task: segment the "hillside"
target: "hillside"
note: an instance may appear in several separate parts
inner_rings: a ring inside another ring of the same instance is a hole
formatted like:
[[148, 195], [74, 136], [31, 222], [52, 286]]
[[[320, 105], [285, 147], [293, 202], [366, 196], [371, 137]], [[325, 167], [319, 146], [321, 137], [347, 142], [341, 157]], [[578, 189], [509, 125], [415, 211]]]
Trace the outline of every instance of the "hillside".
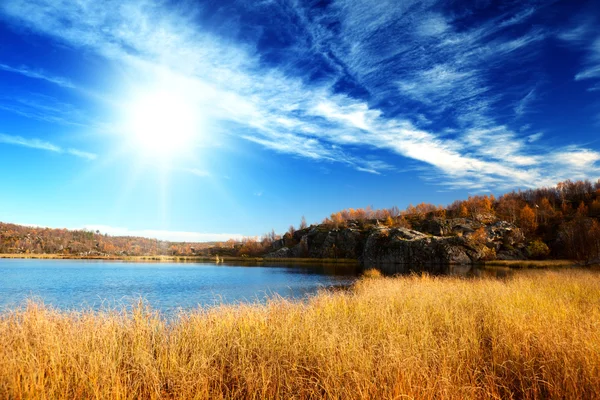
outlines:
[[357, 258], [367, 263], [409, 263], [413, 264], [468, 263], [499, 259], [533, 259], [566, 258], [588, 263], [600, 259], [600, 180], [596, 182], [567, 180], [554, 187], [507, 193], [497, 198], [492, 195], [472, 196], [465, 200], [458, 200], [448, 206], [438, 206], [422, 203], [402, 211], [395, 207], [388, 209], [350, 209], [333, 213], [320, 224], [290, 230], [282, 236], [266, 234], [261, 241], [248, 240], [236, 247], [237, 254], [272, 257]]
[[32, 227], [0, 222], [0, 254], [56, 254], [80, 256], [127, 256], [184, 255], [189, 256], [215, 245], [215, 243], [176, 243], [140, 237], [116, 236], [108, 236], [96, 231], [57, 229]]

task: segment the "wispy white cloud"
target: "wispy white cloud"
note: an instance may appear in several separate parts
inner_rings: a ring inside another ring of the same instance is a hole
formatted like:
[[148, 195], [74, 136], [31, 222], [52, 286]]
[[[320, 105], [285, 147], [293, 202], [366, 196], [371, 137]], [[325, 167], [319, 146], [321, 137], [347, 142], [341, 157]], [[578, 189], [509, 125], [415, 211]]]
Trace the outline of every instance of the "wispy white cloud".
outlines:
[[527, 136], [527, 141], [530, 143], [536, 142], [542, 138], [544, 134], [543, 132], [540, 132]]
[[49, 142], [34, 138], [32, 139], [28, 139], [18, 136], [13, 136], [0, 133], [0, 143], [8, 144], [37, 149], [50, 151], [55, 152], [62, 152], [61, 148]]
[[208, 172], [208, 171], [196, 168], [181, 168], [181, 171], [186, 172], [199, 177], [208, 177], [212, 175]]
[[600, 78], [600, 65], [593, 65], [576, 74], [575, 76], [575, 80], [578, 81], [588, 79], [596, 78]]
[[52, 143], [36, 138], [26, 138], [19, 136], [8, 135], [0, 133], [0, 143], [24, 147], [41, 150], [49, 151], [57, 153], [66, 153], [81, 158], [92, 160], [97, 158], [96, 154], [71, 148], [64, 149], [61, 147]]
[[501, 22], [499, 26], [504, 28], [522, 23], [531, 17], [535, 13], [536, 9], [533, 7], [529, 7], [520, 12], [513, 16], [511, 16]]
[[521, 117], [528, 111], [527, 109], [536, 98], [536, 94], [535, 89], [533, 89], [527, 93], [517, 104], [514, 109], [515, 113], [517, 117]]
[[44, 71], [40, 70], [35, 70], [25, 66], [14, 67], [6, 64], [0, 63], [0, 69], [8, 72], [15, 73], [25, 76], [29, 78], [37, 79], [46, 81], [62, 87], [73, 89], [76, 87], [69, 79], [61, 77], [48, 74]]
[[[557, 34], [558, 38], [573, 46], [576, 46], [585, 50], [586, 55], [583, 67], [574, 77], [575, 81], [581, 81], [593, 79], [600, 79], [600, 36], [597, 29], [598, 23], [598, 17], [587, 16], [579, 16], [575, 18], [575, 24], [569, 28], [562, 31]], [[589, 90], [594, 91], [595, 85], [592, 85]]]
[[67, 153], [78, 157], [83, 158], [90, 160], [95, 160], [97, 157], [97, 155], [93, 153], [88, 152], [75, 149], [71, 148], [69, 148], [64, 151]]
[[[476, 27], [457, 29], [454, 17], [429, 11], [435, 1], [396, 1], [338, 0], [314, 21], [300, 6], [289, 7], [301, 26], [294, 28], [308, 36], [299, 52], [315, 51], [329, 64], [333, 76], [312, 83], [287, 71], [284, 67], [266, 67], [253, 44], [237, 44], [198, 29], [192, 12], [182, 15], [166, 11], [153, 1], [81, 0], [75, 3], [65, 0], [5, 0], [0, 8], [5, 14], [37, 31], [100, 54], [135, 71], [140, 83], [160, 79], [183, 88], [203, 115], [226, 126], [223, 134], [233, 134], [275, 151], [314, 160], [344, 163], [360, 171], [378, 173], [394, 170], [394, 165], [371, 156], [380, 151], [418, 161], [430, 172], [435, 171], [448, 186], [484, 189], [516, 186], [527, 187], [554, 183], [580, 171], [582, 163], [588, 167], [587, 175], [599, 174], [593, 150], [575, 147], [564, 149], [554, 163], [549, 161], [558, 149], [538, 145], [540, 137], [513, 132], [497, 122], [493, 110], [504, 97], [488, 71], [518, 59], [521, 63], [537, 50], [535, 45], [548, 36], [544, 31], [534, 27], [517, 37], [505, 33], [507, 27], [526, 21], [536, 11], [528, 6], [514, 17], [509, 13], [491, 19]], [[369, 100], [342, 94], [334, 88], [338, 80], [349, 76], [370, 96]], [[532, 90], [513, 108], [516, 115], [524, 115], [535, 94]], [[397, 107], [387, 111], [377, 104], [391, 98], [396, 99]], [[442, 131], [424, 128], [444, 120], [450, 121]], [[333, 31], [326, 22], [330, 17], [341, 22]], [[580, 163], [562, 162], [570, 156], [588, 161]], [[383, 73], [382, 69], [399, 72], [394, 75]]]
[[63, 125], [77, 126], [82, 127], [86, 126], [86, 117], [79, 109], [72, 105], [58, 100], [50, 96], [35, 94], [30, 94], [26, 97], [22, 96], [11, 97], [7, 96], [0, 96], [0, 109], [29, 119], [33, 119]]

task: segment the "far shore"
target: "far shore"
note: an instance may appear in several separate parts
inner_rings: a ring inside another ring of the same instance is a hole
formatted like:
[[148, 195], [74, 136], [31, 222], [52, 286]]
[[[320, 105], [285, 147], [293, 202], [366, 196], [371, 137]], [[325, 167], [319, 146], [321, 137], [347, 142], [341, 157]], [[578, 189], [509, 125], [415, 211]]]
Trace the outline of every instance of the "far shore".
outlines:
[[[83, 255], [59, 254], [23, 254], [11, 253], [9, 254], [0, 254], [0, 259], [46, 259], [69, 260], [95, 260], [141, 262], [199, 262], [226, 263], [236, 262], [251, 263], [293, 263], [316, 264], [334, 264], [357, 265], [361, 263], [356, 259], [330, 258], [280, 258], [246, 257], [218, 256], [218, 262], [216, 256], [170, 256], [164, 255], [132, 256], [100, 255], [91, 255], [87, 256]], [[571, 267], [579, 265], [572, 260], [495, 260], [485, 262], [477, 265], [489, 267], [528, 268], [555, 268]]]
[[275, 258], [218, 256], [218, 261], [216, 256], [168, 256], [164, 255], [134, 256], [98, 255], [91, 255], [87, 256], [83, 255], [61, 254], [23, 254], [12, 253], [10, 254], [0, 254], [0, 259], [49, 259], [96, 260], [142, 262], [150, 261], [163, 262], [207, 262], [222, 263], [235, 262], [258, 263], [302, 263], [313, 264], [317, 263], [336, 264], [349, 264], [356, 265], [360, 263], [357, 259], [327, 258]]

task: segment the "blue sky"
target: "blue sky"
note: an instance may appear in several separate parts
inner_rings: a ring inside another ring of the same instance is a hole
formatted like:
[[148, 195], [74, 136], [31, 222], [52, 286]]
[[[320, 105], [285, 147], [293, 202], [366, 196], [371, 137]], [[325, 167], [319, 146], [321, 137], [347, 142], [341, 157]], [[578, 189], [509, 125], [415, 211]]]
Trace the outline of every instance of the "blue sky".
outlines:
[[475, 194], [551, 185], [566, 179], [600, 178], [600, 3], [596, 1], [383, 1], [355, 0], [309, 1], [225, 1], [187, 2], [136, 0], [2, 0], [0, 10], [0, 220], [41, 226], [96, 229], [113, 234], [139, 234], [174, 240], [214, 240], [286, 230], [290, 224], [298, 224], [303, 214], [312, 223], [344, 207], [404, 207], [424, 201], [440, 205]]

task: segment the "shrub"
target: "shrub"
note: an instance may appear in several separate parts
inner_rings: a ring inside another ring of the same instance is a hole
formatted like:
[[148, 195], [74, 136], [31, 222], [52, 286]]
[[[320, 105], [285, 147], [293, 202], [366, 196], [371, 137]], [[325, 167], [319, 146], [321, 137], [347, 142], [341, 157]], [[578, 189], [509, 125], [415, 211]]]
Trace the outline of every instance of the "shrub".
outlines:
[[530, 257], [536, 259], [542, 259], [550, 254], [550, 250], [548, 246], [544, 242], [540, 240], [531, 241], [527, 247], [527, 252]]
[[362, 275], [364, 277], [362, 278], [371, 279], [377, 279], [382, 277], [383, 276], [381, 272], [379, 270], [372, 268], [365, 270]]

